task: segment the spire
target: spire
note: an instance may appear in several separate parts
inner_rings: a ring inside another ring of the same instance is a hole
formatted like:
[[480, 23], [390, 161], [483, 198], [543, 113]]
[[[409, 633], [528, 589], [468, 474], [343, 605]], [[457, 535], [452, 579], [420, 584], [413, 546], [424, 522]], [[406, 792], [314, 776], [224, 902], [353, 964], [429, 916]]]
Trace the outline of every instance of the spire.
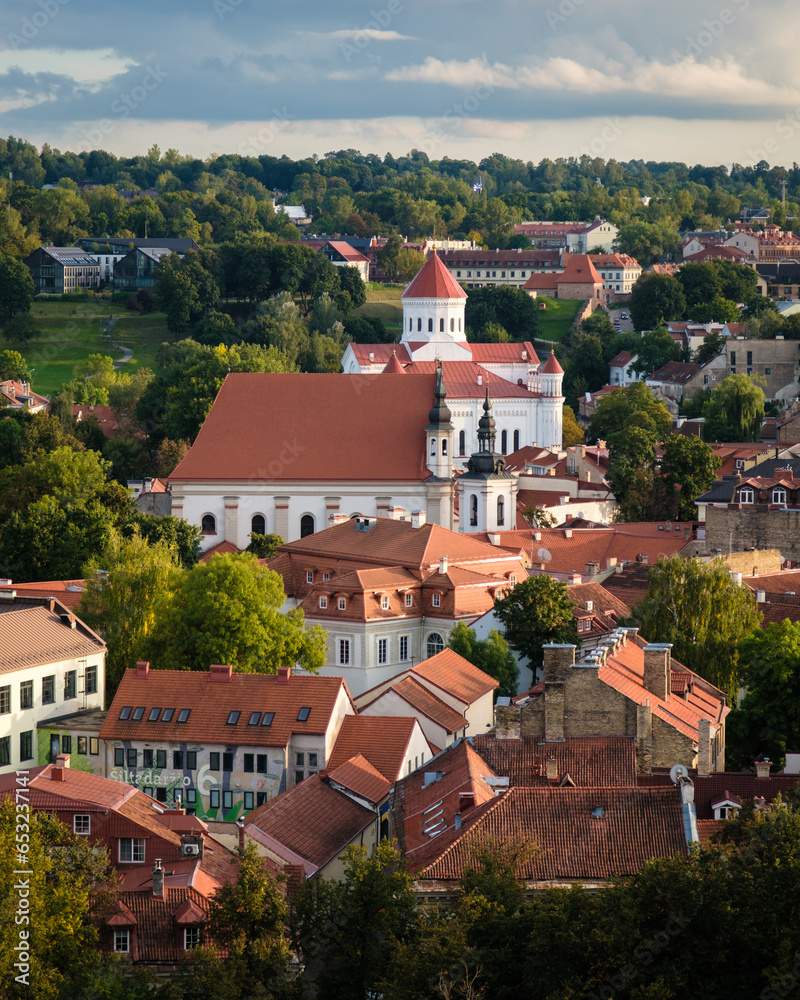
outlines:
[[437, 376], [435, 392], [435, 403], [429, 413], [429, 421], [428, 430], [452, 430], [451, 413], [446, 403], [446, 397], [447, 395], [443, 377], [443, 368], [440, 361], [437, 367]]
[[487, 384], [483, 407], [484, 415], [480, 418], [478, 426], [478, 431], [479, 453], [494, 453], [496, 437], [496, 424], [491, 412], [492, 405], [489, 396]]

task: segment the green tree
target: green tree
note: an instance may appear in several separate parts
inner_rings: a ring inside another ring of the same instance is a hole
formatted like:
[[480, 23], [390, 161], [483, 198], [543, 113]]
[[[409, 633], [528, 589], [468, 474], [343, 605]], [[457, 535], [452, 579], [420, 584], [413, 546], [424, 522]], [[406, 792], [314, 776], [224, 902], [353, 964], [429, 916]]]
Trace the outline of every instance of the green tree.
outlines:
[[637, 346], [638, 358], [630, 368], [638, 375], [646, 377], [658, 370], [669, 362], [681, 360], [682, 350], [680, 346], [669, 334], [666, 329], [662, 327], [645, 334]]
[[665, 499], [663, 517], [681, 521], [694, 521], [697, 517], [696, 498], [709, 490], [717, 478], [716, 474], [721, 466], [721, 459], [703, 442], [695, 436], [672, 435], [664, 442], [659, 467], [661, 483]]
[[23, 357], [19, 352], [11, 350], [0, 351], [0, 381], [11, 380], [16, 380], [22, 382], [31, 382], [31, 375], [27, 363]]
[[399, 235], [394, 234], [389, 236], [382, 249], [377, 252], [377, 259], [382, 271], [394, 279], [398, 274], [398, 257], [399, 253], [403, 248], [403, 242]]
[[562, 418], [562, 448], [570, 447], [583, 443], [585, 436], [585, 430], [577, 421], [573, 408], [565, 404], [563, 407]]
[[184, 333], [199, 321], [204, 314], [215, 307], [219, 299], [219, 288], [215, 275], [216, 260], [206, 251], [189, 251], [181, 257], [174, 253], [163, 258], [156, 268], [153, 289], [154, 300], [158, 308], [166, 313], [168, 329], [175, 334]]
[[195, 330], [195, 338], [199, 343], [211, 346], [216, 346], [221, 344], [229, 346], [241, 339], [238, 333], [237, 328], [230, 315], [214, 310], [210, 310], [199, 321]]
[[411, 248], [403, 247], [398, 251], [395, 266], [395, 273], [402, 283], [407, 283], [411, 281], [426, 263], [427, 259], [424, 253], [418, 250]]
[[298, 666], [315, 673], [325, 662], [325, 632], [317, 626], [306, 626], [302, 609], [295, 609], [283, 615], [279, 610], [284, 603], [283, 582], [279, 575], [261, 566], [253, 554], [215, 555], [207, 563], [199, 563], [179, 577], [169, 599], [161, 608], [143, 644], [148, 659], [162, 669], [207, 670], [212, 663], [229, 664], [237, 671], [275, 673], [280, 666]]
[[719, 558], [710, 563], [702, 563], [695, 558], [683, 559], [676, 555], [659, 562], [650, 570], [648, 596], [634, 608], [634, 615], [643, 635], [649, 642], [667, 642], [673, 644], [672, 655], [681, 663], [724, 691], [731, 703], [735, 703], [740, 681], [738, 643], [757, 627], [761, 618], [752, 591], [734, 582], [724, 562]]
[[483, 329], [490, 323], [496, 323], [507, 331], [512, 340], [519, 341], [536, 338], [538, 331], [538, 309], [535, 301], [521, 289], [502, 285], [494, 288], [485, 287], [470, 290], [465, 309], [465, 322], [468, 338], [476, 340], [475, 334]]
[[366, 287], [358, 268], [346, 266], [338, 268], [338, 272], [340, 283], [340, 289], [335, 298], [343, 316], [349, 315], [352, 310], [361, 307], [366, 301]]
[[303, 883], [298, 894], [295, 933], [319, 995], [334, 1000], [361, 1000], [372, 995], [387, 975], [400, 948], [415, 926], [415, 906], [410, 877], [395, 845], [383, 841], [371, 855], [364, 847], [350, 846], [343, 853], [344, 877], [341, 881], [315, 880]]
[[29, 269], [22, 261], [6, 254], [0, 254], [0, 322], [5, 323], [19, 314], [29, 312], [35, 293], [35, 286]]
[[465, 659], [499, 682], [500, 686], [496, 689], [495, 696], [513, 696], [517, 694], [519, 675], [517, 664], [507, 642], [497, 630], [492, 629], [485, 640], [478, 639], [475, 632], [462, 622], [458, 622], [449, 637], [448, 646]]
[[502, 597], [496, 598], [494, 605], [495, 614], [504, 627], [506, 640], [512, 648], [527, 658], [535, 674], [541, 666], [543, 659], [543, 646], [552, 643], [568, 643], [576, 641], [572, 604], [565, 585], [544, 574], [529, 577], [516, 585]]
[[725, 350], [725, 338], [715, 331], [708, 334], [704, 337], [703, 342], [697, 349], [692, 360], [696, 363], [704, 365], [715, 358]]
[[270, 872], [251, 840], [240, 853], [236, 880], [220, 886], [209, 901], [208, 930], [214, 943], [228, 953], [223, 974], [246, 985], [249, 996], [257, 984], [263, 991], [271, 990], [285, 981], [289, 973], [289, 947], [285, 932], [288, 910], [284, 885]]
[[[614, 244], [615, 251], [633, 256], [642, 267], [646, 267], [667, 255], [674, 254], [678, 251], [679, 237], [677, 226], [669, 221], [650, 222], [639, 220], [634, 220], [619, 227], [619, 235]], [[667, 319], [676, 317], [663, 317]]]
[[713, 389], [711, 396], [703, 411], [705, 420], [703, 431], [705, 439], [711, 441], [721, 441], [746, 442], [759, 440], [764, 416], [764, 393], [754, 377], [743, 374], [729, 376]]
[[253, 532], [250, 536], [250, 541], [245, 551], [254, 555], [259, 559], [271, 559], [276, 555], [278, 547], [283, 544], [283, 539], [278, 534], [270, 534], [264, 535]]
[[727, 750], [729, 766], [746, 765], [759, 753], [770, 759], [777, 770], [784, 765], [786, 752], [800, 745], [800, 717], [796, 708], [800, 702], [800, 624], [786, 619], [781, 624], [771, 623], [763, 630], [756, 630], [739, 643], [740, 678], [746, 693], [727, 721]]
[[27, 312], [20, 312], [3, 324], [3, 336], [8, 342], [20, 344], [23, 348], [27, 348], [32, 340], [40, 336], [42, 332], [40, 325], [32, 314]]
[[652, 330], [670, 321], [683, 319], [686, 314], [686, 304], [683, 288], [676, 278], [667, 275], [643, 274], [637, 281], [632, 290], [630, 301], [630, 311], [631, 319], [636, 330]]
[[176, 551], [164, 542], [149, 543], [137, 532], [127, 538], [113, 531], [105, 548], [90, 557], [83, 569], [83, 576], [86, 582], [80, 605], [80, 613], [83, 620], [103, 637], [107, 644], [106, 679], [107, 701], [111, 701], [125, 670], [133, 668], [141, 657], [144, 639], [152, 629], [164, 603], [168, 601], [180, 575]]
[[616, 434], [624, 434], [630, 428], [637, 427], [647, 432], [654, 443], [667, 437], [670, 433], [672, 424], [670, 415], [663, 403], [657, 401], [643, 382], [636, 382], [629, 386], [618, 390], [603, 397], [591, 419], [587, 431], [587, 441], [610, 440]]

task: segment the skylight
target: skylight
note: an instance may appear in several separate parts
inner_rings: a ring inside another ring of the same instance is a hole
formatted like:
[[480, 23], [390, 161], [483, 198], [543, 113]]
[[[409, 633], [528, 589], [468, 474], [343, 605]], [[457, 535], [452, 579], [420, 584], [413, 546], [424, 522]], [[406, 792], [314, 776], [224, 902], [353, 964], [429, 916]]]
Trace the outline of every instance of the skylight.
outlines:
[[134, 709], [132, 717], [132, 721], [139, 721], [143, 718], [145, 710], [145, 706], [139, 706]]
[[262, 721], [262, 726], [271, 726], [274, 718], [275, 714], [274, 712], [265, 712]]
[[129, 720], [132, 710], [132, 706], [123, 706], [119, 718], [121, 720]]
[[248, 723], [250, 726], [258, 725], [261, 717], [261, 713], [257, 711], [258, 712], [251, 712]]
[[165, 708], [161, 720], [163, 722], [169, 722], [172, 720], [175, 710], [174, 708]]
[[178, 715], [177, 722], [180, 723], [184, 723], [188, 720], [191, 710], [185, 708], [180, 710]]
[[161, 707], [155, 707], [150, 710], [148, 721], [151, 722], [157, 721], [161, 712]]
[[228, 716], [227, 723], [229, 725], [237, 725], [240, 715], [240, 711], [231, 711]]
[[304, 722], [308, 720], [311, 711], [311, 707], [301, 707], [298, 713], [297, 721]]

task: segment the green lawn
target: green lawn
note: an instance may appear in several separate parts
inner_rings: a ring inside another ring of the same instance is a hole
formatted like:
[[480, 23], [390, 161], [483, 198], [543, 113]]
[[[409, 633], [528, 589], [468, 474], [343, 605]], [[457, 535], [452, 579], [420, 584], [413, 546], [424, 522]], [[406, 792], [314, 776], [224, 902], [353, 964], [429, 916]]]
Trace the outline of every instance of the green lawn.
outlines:
[[380, 301], [395, 301], [399, 303], [402, 294], [407, 286], [403, 284], [386, 284], [375, 282], [369, 282], [366, 286], [366, 294], [367, 302]]
[[582, 305], [582, 301], [556, 300], [541, 296], [536, 301], [546, 303], [547, 308], [538, 312], [538, 317], [539, 334], [537, 338], [537, 342], [560, 342], [571, 327]]
[[114, 329], [112, 339], [134, 350], [134, 356], [124, 369], [130, 372], [141, 366], [154, 364], [155, 351], [164, 340], [171, 340], [163, 314], [137, 316], [121, 309], [120, 304], [91, 301], [86, 303], [34, 302], [32, 311], [43, 333], [26, 348], [19, 344], [5, 342], [3, 346], [20, 351], [26, 359], [33, 372], [32, 384], [35, 391], [49, 396], [73, 377], [73, 368], [87, 359], [90, 354], [101, 353], [120, 361], [123, 355], [102, 333], [105, 322], [111, 312], [121, 317]]

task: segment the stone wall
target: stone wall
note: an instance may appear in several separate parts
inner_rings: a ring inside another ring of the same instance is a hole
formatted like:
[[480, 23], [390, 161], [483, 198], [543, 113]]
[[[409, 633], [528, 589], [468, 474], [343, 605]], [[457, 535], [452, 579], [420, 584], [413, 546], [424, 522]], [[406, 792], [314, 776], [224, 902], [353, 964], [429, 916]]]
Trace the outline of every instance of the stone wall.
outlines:
[[[753, 548], [757, 550], [779, 550], [782, 560], [800, 561], [800, 509], [784, 509], [764, 504], [755, 505], [718, 507], [710, 505], [706, 508], [706, 545], [709, 550], [716, 548], [723, 553], [734, 552], [744, 552]], [[760, 568], [761, 560], [750, 565], [747, 571], [751, 573], [753, 565], [759, 565], [759, 573], [768, 571]], [[757, 553], [747, 553], [751, 558]]]

